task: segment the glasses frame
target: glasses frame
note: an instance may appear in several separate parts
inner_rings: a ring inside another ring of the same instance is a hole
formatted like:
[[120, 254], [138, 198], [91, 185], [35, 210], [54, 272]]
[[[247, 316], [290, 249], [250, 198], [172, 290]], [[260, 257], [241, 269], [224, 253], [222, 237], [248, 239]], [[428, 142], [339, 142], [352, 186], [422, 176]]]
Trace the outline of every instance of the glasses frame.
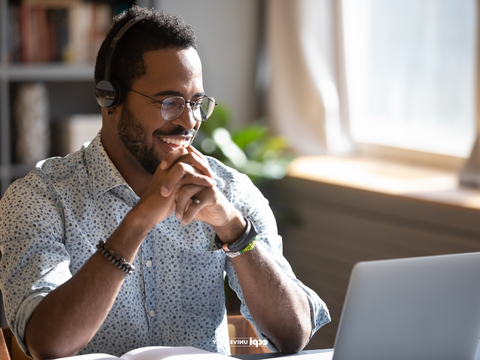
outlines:
[[[180, 96], [169, 96], [163, 100], [158, 100], [132, 89], [129, 90], [147, 98], [162, 105], [163, 108], [163, 102], [170, 98], [180, 98], [185, 102], [183, 103], [188, 104], [192, 112], [193, 118], [197, 121], [202, 121], [206, 122], [211, 115], [211, 113], [205, 120], [203, 119], [198, 120], [195, 116], [194, 109], [195, 104], [200, 103], [205, 98], [206, 98], [213, 102], [215, 106], [218, 105], [213, 97], [203, 96], [196, 100], [195, 101], [187, 100]], [[184, 104], [184, 107], [180, 112], [176, 118], [169, 120], [165, 119], [162, 114], [162, 118], [167, 121], [172, 121], [176, 119], [182, 114], [186, 107]]]

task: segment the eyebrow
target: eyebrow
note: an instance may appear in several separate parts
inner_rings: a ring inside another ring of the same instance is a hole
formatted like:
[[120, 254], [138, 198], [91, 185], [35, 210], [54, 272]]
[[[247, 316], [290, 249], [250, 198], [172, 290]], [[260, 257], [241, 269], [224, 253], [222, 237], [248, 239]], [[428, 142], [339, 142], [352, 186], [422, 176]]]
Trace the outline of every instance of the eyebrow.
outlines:
[[[182, 92], [170, 90], [166, 90], [164, 91], [158, 92], [151, 96], [154, 96], [152, 97], [167, 96], [177, 96], [184, 97], [184, 95]], [[198, 97], [205, 96], [205, 92], [200, 92], [196, 94], [192, 97]]]

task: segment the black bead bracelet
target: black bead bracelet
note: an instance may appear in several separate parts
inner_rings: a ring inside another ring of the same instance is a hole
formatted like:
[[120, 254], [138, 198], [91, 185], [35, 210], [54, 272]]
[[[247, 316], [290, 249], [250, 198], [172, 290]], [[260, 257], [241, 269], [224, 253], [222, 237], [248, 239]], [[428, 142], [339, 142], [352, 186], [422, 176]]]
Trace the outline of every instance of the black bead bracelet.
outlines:
[[130, 275], [135, 269], [135, 267], [128, 262], [123, 258], [119, 257], [115, 258], [115, 252], [110, 249], [105, 243], [104, 241], [100, 241], [96, 246], [98, 250], [99, 254], [100, 253], [115, 266], [124, 272], [128, 275]]

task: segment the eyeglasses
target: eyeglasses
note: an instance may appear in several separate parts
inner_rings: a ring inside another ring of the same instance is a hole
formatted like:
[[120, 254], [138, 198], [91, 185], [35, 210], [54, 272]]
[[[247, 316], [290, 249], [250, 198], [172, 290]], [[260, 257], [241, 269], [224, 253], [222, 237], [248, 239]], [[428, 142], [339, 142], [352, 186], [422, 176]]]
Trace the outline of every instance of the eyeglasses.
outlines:
[[192, 111], [194, 119], [198, 121], [207, 121], [217, 104], [214, 98], [205, 96], [201, 97], [195, 101], [188, 101], [179, 96], [172, 96], [160, 101], [132, 89], [130, 90], [156, 102], [161, 104], [161, 114], [164, 119], [168, 121], [172, 121], [178, 118], [182, 113], [185, 108], [186, 103], [189, 105]]

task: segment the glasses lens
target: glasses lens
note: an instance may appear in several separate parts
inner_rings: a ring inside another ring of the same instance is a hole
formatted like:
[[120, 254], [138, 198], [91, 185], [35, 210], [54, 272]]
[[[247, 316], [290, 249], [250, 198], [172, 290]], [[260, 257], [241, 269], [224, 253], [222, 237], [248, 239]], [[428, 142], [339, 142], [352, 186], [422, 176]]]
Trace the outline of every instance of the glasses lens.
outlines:
[[[163, 118], [168, 121], [171, 121], [179, 117], [185, 107], [185, 100], [181, 97], [168, 97], [162, 101], [161, 112]], [[192, 104], [190, 101], [191, 106], [193, 104], [192, 110], [194, 118], [198, 121], [207, 121], [208, 117], [212, 114], [215, 106], [215, 102], [214, 98], [208, 97], [202, 97]]]
[[199, 121], [207, 121], [207, 120], [213, 112], [215, 105], [215, 101], [213, 98], [209, 97], [204, 97], [200, 99], [195, 103], [194, 114], [195, 119]]
[[177, 118], [182, 112], [185, 106], [185, 102], [183, 98], [181, 97], [169, 97], [167, 98], [162, 101], [161, 112], [163, 118], [168, 121], [171, 121]]

